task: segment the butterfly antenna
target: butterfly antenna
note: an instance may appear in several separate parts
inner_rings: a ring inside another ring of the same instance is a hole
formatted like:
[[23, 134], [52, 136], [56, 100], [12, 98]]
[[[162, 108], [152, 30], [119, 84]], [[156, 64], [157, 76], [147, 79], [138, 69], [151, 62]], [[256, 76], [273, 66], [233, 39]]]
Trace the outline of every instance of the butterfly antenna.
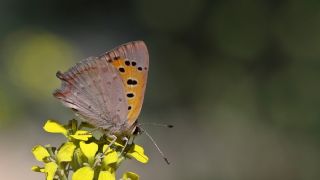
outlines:
[[149, 133], [144, 129], [140, 127], [139, 127], [142, 131], [143, 132], [145, 133], [152, 142], [157, 149], [161, 155], [162, 157], [169, 166], [170, 163], [169, 161], [164, 154], [158, 146], [155, 141]]
[[173, 128], [174, 126], [170, 124], [166, 124], [156, 123], [142, 123], [139, 125], [150, 125], [162, 127]]

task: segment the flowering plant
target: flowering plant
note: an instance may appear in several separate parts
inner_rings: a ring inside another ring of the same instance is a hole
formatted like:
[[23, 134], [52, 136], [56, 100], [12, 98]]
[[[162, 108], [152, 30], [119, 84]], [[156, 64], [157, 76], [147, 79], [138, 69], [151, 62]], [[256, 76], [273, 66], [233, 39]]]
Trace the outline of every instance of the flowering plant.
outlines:
[[[66, 138], [66, 142], [63, 143], [57, 148], [50, 145], [36, 145], [32, 150], [34, 157], [39, 161], [43, 162], [45, 166], [33, 166], [32, 171], [45, 173], [46, 180], [53, 180], [55, 179], [66, 180], [70, 177], [74, 180], [91, 180], [95, 179], [100, 180], [116, 180], [116, 171], [125, 159], [135, 159], [142, 163], [148, 163], [148, 158], [144, 153], [144, 149], [139, 145], [132, 143], [124, 147], [124, 142], [120, 141], [120, 140], [116, 142], [109, 147], [110, 140], [103, 135], [98, 138], [93, 135], [92, 133], [84, 128], [93, 128], [83, 122], [78, 125], [78, 121], [74, 120], [69, 121], [68, 125], [62, 125], [56, 121], [48, 120], [44, 126], [44, 130], [50, 133], [58, 133], [63, 134]], [[127, 172], [122, 175], [121, 180], [138, 180], [139, 176], [132, 172]]]

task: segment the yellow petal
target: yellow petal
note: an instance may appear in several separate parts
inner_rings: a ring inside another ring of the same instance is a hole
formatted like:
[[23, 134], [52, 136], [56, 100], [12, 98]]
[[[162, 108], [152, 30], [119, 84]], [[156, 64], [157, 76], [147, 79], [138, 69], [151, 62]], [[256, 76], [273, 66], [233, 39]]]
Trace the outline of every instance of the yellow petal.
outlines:
[[31, 170], [35, 172], [44, 172], [44, 168], [37, 166], [32, 166]]
[[55, 162], [52, 162], [45, 164], [44, 172], [46, 173], [46, 180], [53, 180], [53, 179], [55, 175], [56, 169], [57, 171], [58, 166]]
[[[103, 146], [103, 152], [106, 152], [106, 148], [109, 146], [107, 144]], [[107, 152], [111, 151], [110, 147], [109, 147]]]
[[94, 161], [95, 154], [97, 153], [98, 149], [98, 145], [96, 143], [92, 142], [88, 144], [84, 143], [86, 142], [81, 141], [80, 144], [80, 148], [83, 154], [88, 158], [89, 162], [89, 164], [92, 164]]
[[[115, 163], [118, 161], [118, 155], [116, 151], [109, 148], [105, 154], [105, 156], [102, 161], [104, 167], [105, 167], [110, 164]], [[107, 145], [104, 145], [103, 150], [104, 153], [107, 147]]]
[[83, 167], [79, 169], [72, 175], [72, 180], [92, 180], [94, 176], [94, 170], [92, 168], [88, 167]]
[[[113, 145], [121, 147], [125, 147], [124, 146], [120, 140], [119, 141], [115, 141]], [[108, 140], [110, 144], [112, 141], [112, 139], [108, 138], [107, 140]]]
[[32, 149], [32, 152], [35, 157], [38, 161], [43, 161], [44, 158], [49, 157], [50, 157], [50, 155], [46, 148], [42, 147], [44, 146], [38, 145], [36, 146]]
[[117, 142], [114, 142], [114, 145], [122, 147], [124, 147], [124, 145]]
[[83, 130], [78, 130], [74, 135], [70, 135], [72, 138], [80, 140], [87, 141], [91, 136], [92, 138], [92, 135], [89, 131]]
[[62, 125], [57, 122], [53, 120], [48, 120], [44, 126], [45, 127], [43, 127], [45, 131], [52, 133], [61, 133], [65, 135], [67, 138], [68, 131], [67, 129], [62, 126]]
[[110, 171], [100, 171], [99, 175], [98, 180], [115, 180], [116, 178], [115, 177], [115, 173], [111, 173]]
[[136, 174], [132, 172], [127, 172], [124, 174], [123, 175], [121, 179], [122, 180], [139, 180], [139, 176]]
[[70, 162], [72, 159], [74, 151], [76, 147], [72, 142], [68, 142], [64, 144], [60, 149], [57, 154], [57, 158], [59, 162]]
[[141, 146], [134, 144], [132, 148], [131, 149], [127, 154], [129, 157], [134, 158], [138, 161], [142, 163], [147, 163], [149, 159], [144, 153], [144, 149]]

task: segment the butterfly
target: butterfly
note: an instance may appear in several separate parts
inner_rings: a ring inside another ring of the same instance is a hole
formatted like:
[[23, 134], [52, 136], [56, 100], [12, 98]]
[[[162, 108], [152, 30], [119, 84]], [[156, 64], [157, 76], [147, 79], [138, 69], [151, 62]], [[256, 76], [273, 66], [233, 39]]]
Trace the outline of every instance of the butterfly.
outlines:
[[134, 41], [119, 46], [97, 57], [90, 57], [81, 61], [64, 73], [59, 71], [55, 74], [61, 81], [61, 88], [54, 91], [53, 95], [63, 103], [67, 107], [72, 109], [78, 115], [90, 124], [105, 131], [107, 136], [115, 140], [120, 137], [128, 138], [138, 130], [137, 125], [137, 119], [140, 113], [144, 98], [147, 80], [149, 65], [149, 57], [147, 47], [143, 41]]

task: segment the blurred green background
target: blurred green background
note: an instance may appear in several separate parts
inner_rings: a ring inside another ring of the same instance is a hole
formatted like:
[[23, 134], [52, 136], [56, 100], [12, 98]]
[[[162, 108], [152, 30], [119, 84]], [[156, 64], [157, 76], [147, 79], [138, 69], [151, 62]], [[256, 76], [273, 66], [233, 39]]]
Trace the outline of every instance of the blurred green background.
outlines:
[[89, 56], [99, 55], [105, 51], [123, 43], [134, 40], [144, 40], [149, 48], [150, 60], [150, 69], [145, 101], [139, 122], [153, 122], [175, 124], [175, 129], [167, 129], [156, 127], [147, 128], [171, 161], [171, 165], [167, 166], [145, 135], [137, 138], [138, 143], [142, 144], [151, 159], [149, 164], [145, 165], [132, 161], [125, 163], [121, 171], [129, 170], [138, 173], [142, 179], [225, 180], [320, 180], [320, 1], [312, 0], [303, 1], [295, 0], [215, 0], [164, 0], [160, 1], [140, 0], [132, 1], [44, 0], [1, 0], [0, 5], [0, 88], [0, 179], [44, 179], [43, 174], [30, 172], [31, 166], [38, 164], [31, 154], [32, 147], [37, 144], [48, 144], [57, 145], [64, 139], [58, 135], [47, 134], [41, 129], [46, 119], [54, 119], [65, 122], [73, 117], [73, 113], [52, 97], [52, 91], [61, 85], [55, 75], [56, 70], [65, 71], [75, 63]]

